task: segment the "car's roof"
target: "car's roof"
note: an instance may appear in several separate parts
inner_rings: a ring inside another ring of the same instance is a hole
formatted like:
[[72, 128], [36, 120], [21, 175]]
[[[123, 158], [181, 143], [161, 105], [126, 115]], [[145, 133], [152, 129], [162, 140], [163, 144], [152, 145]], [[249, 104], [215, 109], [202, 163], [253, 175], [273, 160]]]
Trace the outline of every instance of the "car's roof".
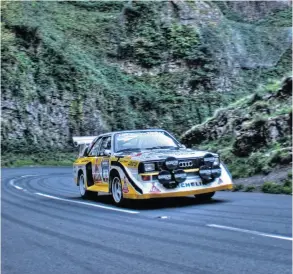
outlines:
[[160, 131], [164, 132], [166, 131], [162, 129], [158, 129], [156, 128], [154, 129], [141, 129], [131, 130], [115, 131], [102, 134], [98, 135], [100, 136], [111, 135], [119, 133], [133, 133], [137, 132], [152, 131]]

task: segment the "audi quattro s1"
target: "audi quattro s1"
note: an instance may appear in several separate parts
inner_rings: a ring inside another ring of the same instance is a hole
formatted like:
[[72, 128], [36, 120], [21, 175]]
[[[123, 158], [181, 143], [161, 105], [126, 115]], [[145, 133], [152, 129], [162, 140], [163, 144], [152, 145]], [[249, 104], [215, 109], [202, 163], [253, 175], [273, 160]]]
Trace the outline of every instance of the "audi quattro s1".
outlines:
[[97, 136], [73, 137], [74, 144], [79, 147], [79, 153], [78, 158], [73, 165], [74, 179], [76, 184], [79, 188], [80, 194], [83, 198], [88, 198], [100, 192], [111, 194], [113, 200], [115, 204], [120, 205], [127, 199], [144, 199], [170, 197], [179, 197], [193, 195], [198, 199], [205, 200], [210, 199], [216, 191], [223, 190], [232, 189], [232, 178], [227, 168], [220, 160], [219, 155], [205, 151], [196, 150], [187, 148], [175, 139], [171, 134], [164, 130], [158, 129], [142, 130], [121, 131], [108, 133]]

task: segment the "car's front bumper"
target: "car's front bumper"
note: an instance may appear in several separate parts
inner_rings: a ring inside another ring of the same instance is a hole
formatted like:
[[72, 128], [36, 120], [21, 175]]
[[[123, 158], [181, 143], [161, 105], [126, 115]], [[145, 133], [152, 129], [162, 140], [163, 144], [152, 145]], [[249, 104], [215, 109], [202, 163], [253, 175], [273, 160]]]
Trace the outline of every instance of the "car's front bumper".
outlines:
[[155, 193], [137, 194], [129, 194], [123, 193], [123, 197], [127, 199], [145, 199], [158, 198], [177, 197], [182, 197], [186, 196], [195, 195], [213, 192], [223, 190], [230, 190], [233, 188], [233, 184], [225, 184], [225, 185], [203, 188], [199, 189], [186, 191], [168, 192]]

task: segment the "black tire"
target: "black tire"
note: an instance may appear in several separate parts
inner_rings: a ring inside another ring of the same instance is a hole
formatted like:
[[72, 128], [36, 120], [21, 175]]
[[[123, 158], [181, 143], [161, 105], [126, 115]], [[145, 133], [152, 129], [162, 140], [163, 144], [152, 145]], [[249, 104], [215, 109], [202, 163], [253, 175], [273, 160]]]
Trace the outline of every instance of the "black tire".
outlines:
[[206, 201], [212, 200], [210, 199], [214, 196], [215, 192], [209, 192], [211, 193], [207, 193], [195, 195], [195, 196], [198, 201], [203, 201], [201, 202]]
[[80, 194], [83, 199], [92, 199], [96, 197], [97, 197], [98, 192], [97, 194], [97, 192], [88, 191], [86, 188], [86, 183], [84, 179], [84, 175], [82, 174], [80, 174], [79, 179], [79, 185], [78, 183], [79, 187]]
[[125, 200], [123, 197], [122, 185], [120, 177], [118, 174], [113, 174], [115, 175], [111, 176], [111, 196], [113, 201], [116, 205], [120, 206], [124, 205], [125, 201]]

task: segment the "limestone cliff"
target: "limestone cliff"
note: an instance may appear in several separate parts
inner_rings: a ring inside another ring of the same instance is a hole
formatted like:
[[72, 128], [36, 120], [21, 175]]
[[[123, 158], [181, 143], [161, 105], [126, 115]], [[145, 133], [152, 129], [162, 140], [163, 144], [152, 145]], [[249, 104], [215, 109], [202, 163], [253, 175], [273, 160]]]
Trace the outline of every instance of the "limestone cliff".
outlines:
[[41, 152], [56, 149], [65, 151], [72, 148], [71, 139], [73, 135], [93, 135], [112, 130], [154, 127], [162, 127], [174, 133], [178, 136], [192, 126], [201, 123], [217, 109], [255, 91], [259, 84], [282, 76], [291, 70], [291, 12], [290, 3], [284, 1], [252, 3], [248, 2], [175, 1], [146, 1], [57, 1], [51, 2], [41, 1], [17, 2], [7, 1], [2, 4], [1, 54], [2, 109], [1, 122], [2, 152], [24, 153]]

